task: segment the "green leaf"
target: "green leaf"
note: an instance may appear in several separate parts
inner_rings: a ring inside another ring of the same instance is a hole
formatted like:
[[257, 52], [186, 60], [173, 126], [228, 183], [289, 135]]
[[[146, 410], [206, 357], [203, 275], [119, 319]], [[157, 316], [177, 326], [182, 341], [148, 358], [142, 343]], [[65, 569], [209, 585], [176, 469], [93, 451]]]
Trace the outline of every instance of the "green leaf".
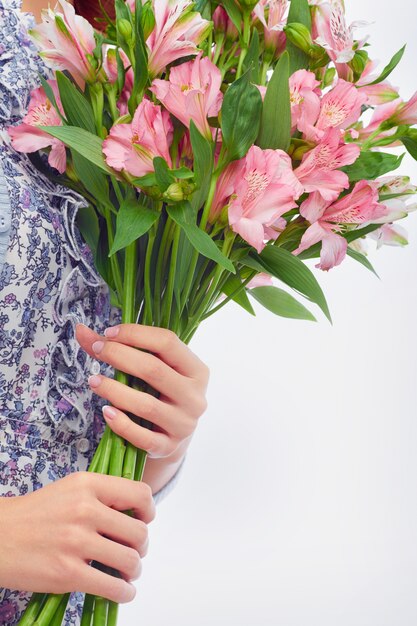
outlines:
[[119, 250], [126, 247], [147, 232], [160, 216], [159, 212], [149, 208], [133, 200], [125, 200], [121, 205], [117, 214], [116, 231], [112, 247], [108, 256], [110, 256]]
[[249, 46], [248, 51], [244, 59], [243, 66], [243, 71], [245, 72], [251, 69], [250, 79], [252, 83], [257, 84], [259, 83], [259, 35], [257, 29], [255, 28], [252, 35], [251, 41]]
[[62, 104], [69, 125], [80, 127], [95, 135], [96, 127], [93, 109], [90, 103], [86, 98], [79, 90], [72, 81], [70, 81], [61, 71], [56, 71], [56, 77]]
[[373, 81], [363, 86], [373, 85], [381, 82], [387, 78], [399, 63], [403, 55], [405, 50], [406, 44], [397, 52], [396, 52], [388, 64], [383, 70], [379, 77]]
[[[291, 0], [290, 9], [287, 20], [288, 24], [295, 22], [304, 24], [311, 33], [311, 15], [308, 0]], [[287, 39], [286, 49], [289, 54], [289, 75], [300, 69], [307, 69], [309, 66], [309, 56]]]
[[373, 273], [379, 278], [378, 274], [377, 273], [372, 265], [366, 256], [358, 251], [348, 247], [347, 251], [347, 255], [363, 265], [365, 267]]
[[417, 161], [417, 138], [412, 136], [405, 136], [400, 138], [400, 139], [404, 145], [410, 155]]
[[194, 248], [191, 244], [184, 231], [181, 228], [179, 243], [179, 250], [181, 251], [177, 258], [176, 275], [174, 283], [174, 294], [177, 304], [179, 310], [182, 311], [181, 292], [185, 284], [187, 276], [190, 270], [191, 260], [194, 252]]
[[87, 207], [80, 207], [77, 212], [76, 218], [76, 222], [81, 234], [95, 257], [99, 239], [99, 224], [97, 214], [92, 206], [88, 205]]
[[194, 166], [196, 189], [193, 194], [191, 202], [193, 208], [196, 212], [205, 201], [208, 193], [213, 165], [213, 148], [214, 144], [210, 143], [199, 131], [191, 119], [190, 126], [190, 134], [192, 149], [194, 157]]
[[[252, 315], [256, 315], [254, 310], [247, 295], [246, 289], [244, 287], [231, 298], [234, 301]], [[235, 276], [229, 276], [228, 280], [225, 283], [222, 288], [222, 292], [227, 296], [229, 296], [241, 286], [242, 282], [239, 277]]]
[[256, 141], [257, 145], [264, 149], [280, 149], [287, 151], [290, 144], [291, 136], [291, 112], [289, 82], [289, 59], [288, 52], [284, 52], [277, 63], [272, 76], [268, 84], [264, 99], [259, 134]]
[[175, 181], [175, 177], [173, 175], [170, 171], [167, 162], [161, 157], [154, 157], [153, 162], [157, 184], [161, 191], [164, 192]]
[[73, 149], [99, 168], [106, 173], [114, 175], [115, 173], [105, 162], [102, 150], [103, 140], [97, 136], [81, 128], [70, 126], [37, 126], [41, 129], [53, 136], [61, 140], [64, 144]]
[[135, 5], [135, 42], [134, 55], [135, 61], [134, 84], [132, 93], [134, 98], [143, 93], [148, 81], [148, 59], [147, 48], [145, 43], [142, 22], [142, 4], [141, 0], [136, 0]]
[[109, 195], [108, 178], [103, 174], [102, 170], [94, 165], [89, 161], [74, 150], [71, 151], [74, 169], [78, 177], [89, 193], [99, 202], [105, 205], [109, 203]]
[[248, 70], [243, 76], [229, 86], [224, 96], [221, 113], [222, 138], [227, 150], [227, 156], [230, 161], [242, 158], [253, 144], [257, 138], [262, 108], [262, 98], [258, 88], [250, 83], [250, 73]]
[[350, 182], [356, 182], [363, 179], [371, 180], [397, 169], [401, 163], [405, 153], [398, 156], [390, 153], [368, 151], [364, 151], [353, 164], [339, 168], [348, 175]]
[[[329, 320], [331, 322], [331, 317], [324, 294], [314, 275], [308, 267], [301, 261], [299, 257], [284, 249], [274, 245], [267, 245], [259, 255], [254, 251], [247, 257], [241, 260], [242, 263], [260, 271], [264, 271], [274, 276], [292, 288], [299, 293], [318, 305]], [[250, 262], [255, 260], [255, 264]]]
[[221, 5], [223, 6], [232, 22], [235, 25], [240, 35], [242, 30], [242, 16], [239, 10], [237, 5], [234, 0], [222, 0]]
[[305, 307], [289, 294], [283, 290], [273, 286], [261, 286], [249, 290], [250, 295], [254, 298], [267, 309], [279, 316], [288, 318], [315, 321], [316, 319]]
[[174, 221], [182, 228], [190, 242], [196, 250], [206, 257], [211, 259], [227, 270], [233, 273], [236, 271], [232, 263], [219, 249], [215, 243], [207, 233], [199, 228], [195, 222], [195, 213], [189, 202], [185, 201], [171, 206], [167, 205], [167, 211], [172, 220]]

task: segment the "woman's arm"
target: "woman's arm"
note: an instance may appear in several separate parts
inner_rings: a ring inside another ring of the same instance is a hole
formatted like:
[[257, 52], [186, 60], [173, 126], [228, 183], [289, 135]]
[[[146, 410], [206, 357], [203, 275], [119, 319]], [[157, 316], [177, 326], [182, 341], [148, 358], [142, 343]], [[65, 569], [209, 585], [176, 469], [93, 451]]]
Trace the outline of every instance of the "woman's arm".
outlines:
[[[111, 378], [101, 375], [90, 376], [89, 383], [95, 393], [108, 400], [112, 406], [103, 408], [103, 414], [110, 428], [135, 446], [148, 452], [143, 481], [150, 485], [154, 494], [164, 487], [176, 473], [183, 460], [200, 417], [207, 408], [206, 393], [209, 377], [209, 369], [175, 333], [163, 328], [133, 324], [122, 324], [106, 329], [104, 338], [83, 324], [77, 324], [76, 337], [83, 349], [92, 357], [102, 360], [120, 370], [144, 380], [160, 393], [159, 399], [131, 388]], [[143, 428], [131, 420], [124, 411], [128, 411], [153, 423], [154, 430]]]

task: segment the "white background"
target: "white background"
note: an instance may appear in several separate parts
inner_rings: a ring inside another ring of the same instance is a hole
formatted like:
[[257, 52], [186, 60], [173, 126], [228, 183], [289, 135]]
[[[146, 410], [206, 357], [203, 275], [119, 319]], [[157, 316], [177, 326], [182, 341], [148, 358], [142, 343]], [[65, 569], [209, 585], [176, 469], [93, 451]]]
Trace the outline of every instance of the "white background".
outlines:
[[[178, 486], [158, 508], [157, 519], [150, 525], [150, 545], [134, 602], [120, 608], [120, 623], [126, 626], [413, 626], [417, 623], [417, 446], [416, 395], [417, 213], [406, 221], [411, 245], [404, 249], [388, 247], [369, 253], [381, 280], [350, 259], [327, 274], [315, 270], [328, 299], [334, 322], [332, 327], [318, 311], [318, 324], [280, 319], [254, 303], [258, 315], [255, 319], [233, 303], [203, 323], [190, 346], [212, 369], [208, 396], [209, 408], [201, 419]], [[390, 79], [406, 100], [417, 88], [417, 9], [414, 0], [345, 0], [349, 22], [358, 19], [376, 22], [355, 32], [357, 39], [370, 32], [370, 57], [381, 60], [380, 69], [405, 42], [409, 42], [402, 62]], [[399, 171], [417, 181], [417, 163], [406, 157]]]

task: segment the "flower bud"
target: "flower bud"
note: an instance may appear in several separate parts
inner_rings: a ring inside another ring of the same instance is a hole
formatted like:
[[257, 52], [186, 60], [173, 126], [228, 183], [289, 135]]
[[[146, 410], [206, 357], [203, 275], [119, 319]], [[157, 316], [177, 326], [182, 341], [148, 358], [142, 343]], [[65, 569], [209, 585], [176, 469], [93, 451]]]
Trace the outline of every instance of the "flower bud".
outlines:
[[354, 56], [348, 64], [352, 70], [354, 75], [354, 81], [358, 80], [361, 76], [367, 64], [368, 60], [368, 53], [364, 50], [357, 50], [354, 55]]
[[314, 143], [300, 140], [297, 140], [297, 144], [293, 148], [291, 152], [291, 158], [296, 161], [301, 161], [305, 153], [309, 151], [316, 146]]
[[166, 190], [164, 194], [163, 194], [165, 199], [174, 201], [179, 202], [177, 201], [182, 201], [184, 198], [184, 193], [182, 187], [180, 183], [172, 183]]
[[131, 40], [132, 36], [132, 26], [130, 22], [126, 19], [122, 18], [122, 19], [117, 20], [117, 30], [128, 43]]
[[146, 41], [153, 30], [155, 26], [155, 17], [153, 12], [151, 2], [147, 2], [143, 5], [142, 12], [142, 25], [144, 36], [144, 40]]
[[310, 31], [304, 24], [295, 22], [286, 25], [283, 29], [286, 35], [288, 40], [307, 54], [310, 55], [311, 51], [316, 47], [313, 42]]
[[324, 89], [329, 86], [333, 84], [336, 73], [336, 68], [332, 67], [331, 67], [326, 70], [322, 82], [322, 88]]

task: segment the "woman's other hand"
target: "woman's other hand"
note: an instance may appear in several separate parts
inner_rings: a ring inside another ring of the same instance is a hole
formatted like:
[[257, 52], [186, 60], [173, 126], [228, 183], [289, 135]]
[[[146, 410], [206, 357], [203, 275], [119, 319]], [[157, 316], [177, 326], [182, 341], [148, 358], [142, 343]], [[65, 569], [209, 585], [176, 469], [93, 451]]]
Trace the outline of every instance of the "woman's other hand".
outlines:
[[[148, 525], [155, 517], [155, 506], [149, 486], [143, 482], [134, 482], [128, 479], [86, 472], [76, 472], [32, 492], [21, 496], [0, 498], [0, 587], [25, 591], [55, 593], [59, 594], [76, 591], [99, 595], [119, 603], [129, 602], [135, 597], [136, 589], [130, 581], [138, 579], [141, 572], [141, 558], [146, 555], [148, 544]], [[122, 574], [123, 578], [117, 578], [88, 565], [93, 560], [116, 569]], [[133, 510], [135, 517], [125, 515], [124, 510]]]

